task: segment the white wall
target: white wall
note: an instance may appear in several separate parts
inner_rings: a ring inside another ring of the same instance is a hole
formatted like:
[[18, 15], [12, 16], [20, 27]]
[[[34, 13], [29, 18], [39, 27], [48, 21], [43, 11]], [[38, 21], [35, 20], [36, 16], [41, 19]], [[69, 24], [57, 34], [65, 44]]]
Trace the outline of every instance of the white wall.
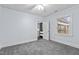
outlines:
[[9, 45], [14, 45], [18, 44], [32, 41], [37, 40], [37, 22], [41, 20], [40, 19], [42, 20], [42, 18], [40, 17], [25, 13], [20, 12], [13, 10], [1, 7], [0, 8], [0, 47], [11, 46]]
[[[52, 40], [62, 43], [75, 47], [79, 48], [79, 5], [77, 5], [71, 8], [66, 9], [62, 11], [56, 13], [48, 17], [45, 18], [49, 20], [50, 20], [51, 25], [50, 26], [50, 36], [51, 40]], [[56, 34], [56, 19], [61, 16], [71, 16], [73, 21], [72, 24], [72, 36], [60, 36]]]

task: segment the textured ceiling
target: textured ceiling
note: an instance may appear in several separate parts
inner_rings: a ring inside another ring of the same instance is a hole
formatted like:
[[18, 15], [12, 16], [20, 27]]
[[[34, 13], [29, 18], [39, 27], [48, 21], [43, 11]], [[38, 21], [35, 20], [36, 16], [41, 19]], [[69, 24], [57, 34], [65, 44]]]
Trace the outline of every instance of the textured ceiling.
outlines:
[[29, 13], [40, 16], [47, 16], [59, 11], [69, 8], [75, 5], [71, 4], [49, 4], [46, 6], [44, 6], [44, 10], [40, 10], [36, 9], [36, 6], [39, 4], [4, 4], [0, 6], [4, 7], [15, 10], [23, 12]]

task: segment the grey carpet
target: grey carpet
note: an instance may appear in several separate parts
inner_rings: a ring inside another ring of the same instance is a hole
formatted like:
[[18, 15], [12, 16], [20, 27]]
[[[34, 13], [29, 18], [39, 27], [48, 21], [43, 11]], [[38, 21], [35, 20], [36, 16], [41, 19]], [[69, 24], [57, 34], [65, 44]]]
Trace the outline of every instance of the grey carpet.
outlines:
[[45, 40], [43, 39], [44, 40], [39, 40], [27, 43], [17, 45], [13, 46], [6, 47], [1, 49], [0, 51], [0, 55], [79, 55], [79, 49], [75, 48], [62, 44], [52, 41]]

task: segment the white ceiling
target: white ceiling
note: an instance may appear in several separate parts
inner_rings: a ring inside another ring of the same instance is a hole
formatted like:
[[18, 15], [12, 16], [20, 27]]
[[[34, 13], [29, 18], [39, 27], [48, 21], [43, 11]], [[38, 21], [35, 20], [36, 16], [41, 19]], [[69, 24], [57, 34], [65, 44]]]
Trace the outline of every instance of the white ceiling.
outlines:
[[71, 4], [49, 4], [46, 6], [44, 6], [44, 10], [40, 10], [36, 9], [36, 6], [39, 4], [4, 4], [0, 6], [4, 7], [15, 10], [23, 12], [30, 13], [36, 15], [43, 16], [47, 16], [59, 11], [69, 8], [75, 5]]

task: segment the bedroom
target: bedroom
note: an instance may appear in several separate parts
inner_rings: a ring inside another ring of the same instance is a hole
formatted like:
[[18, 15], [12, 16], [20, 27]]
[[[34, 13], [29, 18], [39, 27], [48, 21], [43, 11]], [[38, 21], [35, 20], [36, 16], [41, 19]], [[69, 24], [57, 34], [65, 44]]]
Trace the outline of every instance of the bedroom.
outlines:
[[[61, 54], [59, 55], [68, 54], [79, 54], [79, 45], [78, 41], [79, 43], [78, 28], [78, 23], [79, 25], [78, 21], [79, 17], [78, 18], [79, 10], [79, 5], [77, 4], [0, 4], [0, 47], [1, 51], [0, 49], [0, 54], [7, 54], [5, 55], [11, 54], [9, 55], [15, 54], [13, 55], [18, 54], [19, 56], [19, 54], [23, 55], [22, 54], [26, 55], [30, 54], [34, 55], [35, 54], [39, 55], [40, 54], [44, 55], [55, 54], [57, 55]], [[21, 44], [22, 46], [22, 47], [20, 46]], [[52, 51], [54, 52], [51, 52]]]

